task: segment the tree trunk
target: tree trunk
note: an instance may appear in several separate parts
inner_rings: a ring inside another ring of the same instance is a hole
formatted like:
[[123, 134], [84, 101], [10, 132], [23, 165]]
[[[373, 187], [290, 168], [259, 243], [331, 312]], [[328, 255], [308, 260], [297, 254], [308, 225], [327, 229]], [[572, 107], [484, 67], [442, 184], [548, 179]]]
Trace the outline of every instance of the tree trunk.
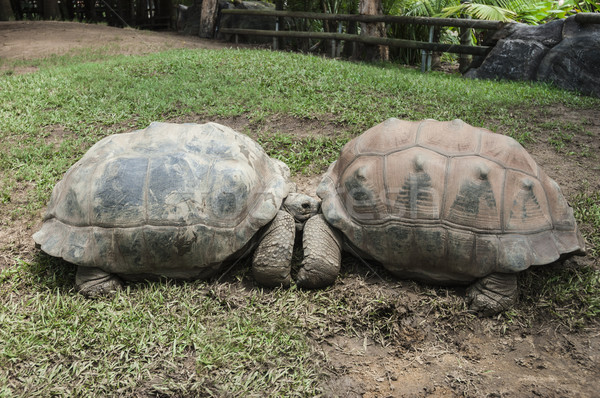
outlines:
[[7, 21], [15, 18], [12, 8], [10, 0], [0, 0], [0, 21]]
[[43, 0], [43, 18], [46, 20], [55, 20], [60, 19], [60, 12], [59, 5], [57, 0]]
[[212, 38], [214, 34], [215, 25], [218, 12], [218, 0], [203, 0], [202, 3], [200, 21], [200, 31], [199, 36], [205, 38]]
[[[360, 53], [365, 60], [389, 60], [389, 49], [387, 46], [367, 45], [362, 44]], [[382, 0], [360, 0], [359, 5], [359, 13], [362, 15], [382, 15], [383, 11], [382, 4]], [[385, 23], [382, 22], [378, 23], [361, 23], [361, 34], [369, 36], [380, 37], [386, 37], [385, 27]]]

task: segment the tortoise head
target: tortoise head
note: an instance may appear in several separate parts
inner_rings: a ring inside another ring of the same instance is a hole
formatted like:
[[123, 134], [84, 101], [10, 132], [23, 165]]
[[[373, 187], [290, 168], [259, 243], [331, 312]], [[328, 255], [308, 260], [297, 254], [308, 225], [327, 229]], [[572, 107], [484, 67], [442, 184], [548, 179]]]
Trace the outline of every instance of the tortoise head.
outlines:
[[307, 195], [299, 193], [289, 193], [283, 204], [283, 209], [292, 215], [296, 222], [297, 229], [301, 230], [304, 223], [311, 217], [317, 214], [320, 208], [320, 201], [317, 200]]

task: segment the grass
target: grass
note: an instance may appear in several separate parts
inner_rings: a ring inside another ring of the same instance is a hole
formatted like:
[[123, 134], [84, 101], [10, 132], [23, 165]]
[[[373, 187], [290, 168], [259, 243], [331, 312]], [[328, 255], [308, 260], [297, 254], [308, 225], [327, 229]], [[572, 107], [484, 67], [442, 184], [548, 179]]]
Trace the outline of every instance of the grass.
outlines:
[[592, 256], [596, 258], [600, 256], [600, 192], [594, 192], [590, 193], [578, 193], [575, 197], [572, 203], [576, 219], [580, 226], [588, 244], [588, 250]]
[[[542, 267], [527, 271], [520, 280], [522, 308], [515, 313], [523, 324], [531, 323], [531, 317], [538, 317], [558, 319], [563, 326], [570, 330], [585, 328], [592, 321], [596, 321], [600, 316], [600, 272], [595, 267], [589, 266], [577, 267], [568, 265], [559, 267]], [[532, 307], [540, 310], [536, 312], [530, 311]]]
[[[142, 396], [312, 396], [320, 393], [328, 362], [313, 345], [337, 334], [362, 336], [408, 349], [423, 340], [422, 319], [431, 319], [442, 328], [461, 327], [475, 321], [461, 297], [452, 289], [402, 284], [387, 279], [375, 288], [364, 284], [365, 276], [346, 266], [342, 284], [316, 292], [291, 289], [263, 290], [255, 286], [243, 266], [221, 281], [137, 284], [112, 297], [88, 301], [73, 291], [74, 267], [46, 256], [15, 255], [12, 247], [2, 247], [1, 255], [15, 265], [0, 271], [0, 396]], [[272, 116], [339, 126], [335, 134], [297, 136], [267, 129], [255, 137], [272, 156], [287, 162], [293, 173], [316, 174], [323, 172], [349, 138], [389, 117], [456, 119], [511, 135], [525, 145], [536, 142], [536, 132], [548, 127], [528, 116], [532, 110], [557, 104], [570, 109], [598, 109], [600, 101], [555, 89], [548, 85], [466, 80], [440, 73], [425, 74], [391, 65], [358, 64], [296, 54], [248, 50], [206, 51], [178, 50], [143, 56], [110, 56], [91, 52], [35, 61], [36, 72], [20, 75], [9, 70], [22, 64], [6, 65], [0, 81], [0, 203], [5, 229], [18, 222], [35, 223], [60, 177], [90, 146], [106, 135], [143, 128], [153, 121], [244, 117], [259, 125]], [[600, 287], [597, 268], [527, 271], [522, 284], [525, 293], [514, 313], [504, 313], [501, 323], [525, 323], [532, 310], [574, 329], [598, 320]], [[598, 193], [575, 195], [575, 214], [591, 247], [590, 254], [597, 262], [600, 225]], [[580, 126], [561, 126], [566, 135], [580, 132]], [[556, 137], [558, 146], [567, 136]], [[402, 295], [409, 290], [413, 298]]]
[[149, 394], [221, 396], [261, 396], [265, 391], [279, 396], [304, 396], [317, 394], [319, 357], [312, 354], [302, 328], [300, 313], [305, 312], [310, 297], [307, 293], [286, 289], [266, 292], [258, 288], [241, 293], [241, 288], [234, 283], [215, 283], [199, 282], [187, 284], [160, 283], [135, 285], [111, 298], [88, 300], [76, 293], [69, 282], [73, 276], [60, 261], [45, 258], [33, 263], [21, 262], [17, 267], [1, 272], [0, 328], [0, 384], [26, 396], [67, 396], [134, 395], [141, 390]]
[[289, 135], [278, 133], [264, 134], [258, 137], [258, 141], [263, 147], [269, 155], [284, 162], [289, 166], [292, 173], [313, 174], [321, 172], [329, 166], [332, 162], [336, 160], [341, 149], [350, 138], [344, 137], [337, 138], [319, 137], [296, 138]]

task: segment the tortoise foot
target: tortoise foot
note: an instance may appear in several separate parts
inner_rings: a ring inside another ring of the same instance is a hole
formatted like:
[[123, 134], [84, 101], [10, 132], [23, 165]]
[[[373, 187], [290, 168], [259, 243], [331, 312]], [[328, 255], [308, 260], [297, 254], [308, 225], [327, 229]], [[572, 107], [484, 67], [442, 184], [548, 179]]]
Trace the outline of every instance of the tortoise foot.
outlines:
[[510, 273], [494, 273], [477, 281], [467, 289], [467, 295], [470, 309], [485, 316], [491, 316], [510, 308], [515, 304], [518, 294], [517, 275]]
[[291, 264], [296, 230], [294, 218], [288, 213], [280, 210], [265, 232], [255, 252], [253, 260], [252, 269], [255, 280], [264, 286], [270, 287], [285, 286], [290, 286], [290, 280]]
[[76, 286], [79, 292], [86, 297], [91, 298], [113, 294], [122, 288], [122, 281], [117, 276], [108, 273], [98, 268], [79, 266], [76, 275]]
[[333, 230], [326, 222], [322, 214], [319, 214], [309, 219], [305, 224], [303, 238], [304, 258], [296, 279], [297, 286], [308, 288], [320, 288], [328, 286], [334, 283], [339, 273], [341, 262], [341, 249], [342, 239], [339, 233]]

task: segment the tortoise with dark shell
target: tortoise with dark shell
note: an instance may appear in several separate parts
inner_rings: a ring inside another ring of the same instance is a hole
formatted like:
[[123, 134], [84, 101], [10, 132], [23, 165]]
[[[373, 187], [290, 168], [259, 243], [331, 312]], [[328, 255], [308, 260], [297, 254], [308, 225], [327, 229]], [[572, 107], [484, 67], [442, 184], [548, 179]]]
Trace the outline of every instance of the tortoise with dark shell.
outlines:
[[[199, 124], [152, 123], [147, 129], [109, 136], [96, 143], [66, 174], [54, 188], [41, 229], [33, 235], [35, 242], [47, 253], [77, 265], [76, 286], [84, 295], [93, 296], [113, 291], [121, 286], [121, 279], [140, 280], [162, 277], [181, 279], [207, 278], [219, 273], [224, 267], [253, 252], [253, 273], [258, 282], [266, 286], [288, 285], [296, 227], [318, 211], [318, 201], [305, 195], [295, 193], [295, 185], [289, 180], [290, 172], [285, 164], [269, 157], [254, 140], [227, 127], [215, 123]], [[305, 285], [311, 286], [311, 278], [304, 278]]]

